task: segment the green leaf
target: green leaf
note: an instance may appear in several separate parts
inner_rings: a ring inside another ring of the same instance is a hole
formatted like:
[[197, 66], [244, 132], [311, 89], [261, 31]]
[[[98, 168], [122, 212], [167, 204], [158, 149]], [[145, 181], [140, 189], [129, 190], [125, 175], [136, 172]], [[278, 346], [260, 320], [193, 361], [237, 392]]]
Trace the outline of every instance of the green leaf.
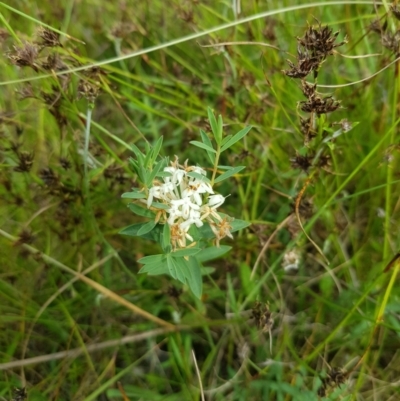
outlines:
[[188, 268], [185, 263], [183, 267], [181, 263], [177, 263], [178, 260], [185, 260], [183, 259], [175, 259], [170, 256], [172, 254], [168, 254], [166, 258], [169, 273], [173, 278], [177, 279], [183, 283], [185, 283], [185, 278], [184, 271]]
[[223, 129], [223, 122], [222, 117], [220, 114], [218, 117], [218, 139], [217, 143], [221, 144], [222, 143]]
[[169, 205], [157, 202], [152, 202], [151, 206], [155, 208], [166, 210], [170, 208], [171, 206]]
[[154, 218], [155, 214], [149, 210], [143, 207], [137, 205], [133, 203], [129, 203], [131, 204], [128, 204], [128, 208], [137, 215], [149, 218]]
[[221, 153], [229, 148], [234, 144], [244, 137], [247, 133], [251, 130], [252, 126], [248, 126], [243, 129], [236, 134], [228, 141], [223, 145], [221, 149]]
[[140, 236], [144, 235], [153, 230], [157, 223], [154, 221], [149, 221], [149, 222], [144, 224], [139, 230], [137, 235]]
[[220, 134], [218, 124], [216, 120], [215, 116], [210, 107], [207, 108], [208, 117], [212, 131], [213, 134], [216, 141], [218, 145], [220, 145], [222, 140], [222, 131], [220, 136]]
[[238, 219], [234, 219], [233, 222], [230, 223], [231, 227], [232, 227], [230, 231], [233, 232], [235, 232], [245, 228], [251, 225], [251, 223], [243, 220]]
[[204, 262], [215, 259], [220, 257], [232, 249], [232, 247], [224, 245], [219, 246], [221, 247], [214, 247], [216, 246], [206, 248], [200, 251], [196, 256], [197, 260], [200, 262]]
[[169, 253], [171, 250], [171, 246], [170, 237], [171, 239], [170, 230], [170, 225], [168, 224], [164, 224], [160, 242], [163, 250], [165, 253]]
[[138, 192], [135, 191], [131, 192], [122, 193], [121, 198], [136, 199], [142, 199], [146, 198], [146, 194], [145, 196], [144, 192]]
[[139, 164], [143, 165], [144, 160], [144, 156], [142, 152], [140, 151], [136, 145], [132, 144], [131, 147], [133, 152], [134, 152], [139, 163]]
[[140, 165], [139, 165], [137, 173], [140, 180], [143, 183], [147, 182], [148, 171], [147, 173], [147, 171], [142, 164]]
[[[148, 223], [144, 223], [139, 223], [131, 225], [127, 227], [126, 227], [119, 232], [119, 234], [123, 235], [132, 236], [134, 237], [139, 236], [138, 233], [141, 228]], [[143, 238], [148, 239], [154, 241], [159, 241], [161, 230], [161, 226], [159, 223], [154, 229], [146, 234], [142, 235], [139, 235]]]
[[151, 164], [154, 164], [160, 152], [163, 141], [163, 136], [160, 136], [154, 145], [151, 151]]
[[168, 177], [172, 177], [172, 174], [168, 172], [164, 171], [160, 171], [156, 176], [157, 177], [163, 178]]
[[157, 254], [155, 255], [145, 256], [138, 260], [138, 263], [145, 264], [151, 264], [160, 263], [164, 261], [165, 261], [166, 256], [163, 254]]
[[165, 261], [162, 263], [146, 264], [139, 270], [139, 274], [146, 273], [149, 275], [160, 275], [165, 274], [169, 275], [169, 271]]
[[186, 249], [181, 249], [171, 253], [171, 256], [175, 258], [181, 258], [187, 256], [191, 256], [195, 255], [201, 251], [201, 249], [199, 248], [184, 248]]
[[232, 168], [219, 176], [215, 179], [214, 183], [217, 183], [222, 181], [236, 174], [241, 171], [246, 167], [244, 166], [238, 166], [233, 168]]
[[208, 182], [206, 183], [211, 183], [211, 182], [205, 175], [198, 173], [194, 172], [190, 172], [186, 174], [188, 177], [195, 178], [201, 181]]
[[201, 272], [202, 276], [207, 275], [214, 273], [216, 269], [213, 267], [201, 267]]
[[[185, 277], [188, 285], [196, 297], [200, 299], [202, 294], [202, 280], [201, 265], [195, 257], [189, 257], [189, 268], [185, 272]], [[183, 259], [177, 259], [180, 260], [185, 260]]]
[[225, 144], [226, 143], [232, 138], [232, 135], [228, 135], [224, 138], [223, 139], [221, 143], [222, 148]]
[[159, 161], [148, 176], [148, 180], [145, 184], [149, 187], [151, 187], [152, 184], [154, 179], [161, 169], [165, 163], [165, 160], [163, 159]]
[[208, 239], [215, 238], [215, 235], [211, 229], [209, 223], [205, 222], [204, 222], [203, 226], [197, 228], [199, 233], [199, 239]]
[[[212, 142], [211, 141], [208, 136], [204, 131], [200, 129], [200, 132], [203, 143], [211, 148], [213, 148]], [[214, 165], [215, 159], [215, 154], [209, 151], [207, 151], [207, 154], [209, 158], [212, 165]]]
[[206, 150], [213, 153], [216, 153], [216, 150], [215, 150], [211, 147], [201, 142], [197, 141], [190, 141], [190, 143], [198, 147]]

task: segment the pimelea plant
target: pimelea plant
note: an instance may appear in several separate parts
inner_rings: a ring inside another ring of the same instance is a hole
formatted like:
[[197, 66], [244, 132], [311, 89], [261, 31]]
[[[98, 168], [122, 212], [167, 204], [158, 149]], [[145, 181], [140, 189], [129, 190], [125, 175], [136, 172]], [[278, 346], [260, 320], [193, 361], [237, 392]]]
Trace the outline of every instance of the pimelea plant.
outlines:
[[[189, 165], [187, 159], [182, 165], [176, 155], [171, 162], [168, 157], [159, 157], [162, 144], [161, 136], [153, 146], [146, 144], [146, 154], [142, 153], [136, 146], [131, 145], [136, 158], [129, 160], [141, 186], [121, 195], [134, 201], [127, 206], [136, 214], [148, 218], [147, 222], [131, 225], [122, 230], [121, 234], [140, 237], [153, 240], [159, 243], [163, 253], [144, 257], [138, 261], [144, 265], [139, 272], [154, 275], [167, 274], [187, 285], [199, 299], [202, 293], [202, 274], [209, 270], [203, 268], [202, 263], [220, 256], [229, 251], [232, 247], [220, 246], [220, 241], [227, 236], [232, 238], [232, 233], [245, 227], [248, 223], [218, 212], [218, 208], [224, 203], [226, 197], [215, 192], [214, 186], [244, 169], [244, 166], [231, 167], [218, 165], [221, 154], [240, 140], [250, 131], [251, 127], [246, 127], [234, 135], [223, 136], [222, 116], [217, 119], [209, 108], [208, 115], [214, 141], [202, 130], [200, 130], [202, 142], [192, 140], [190, 143], [206, 152], [212, 165], [212, 175], [210, 180], [204, 167]], [[214, 245], [209, 243], [214, 240]]]

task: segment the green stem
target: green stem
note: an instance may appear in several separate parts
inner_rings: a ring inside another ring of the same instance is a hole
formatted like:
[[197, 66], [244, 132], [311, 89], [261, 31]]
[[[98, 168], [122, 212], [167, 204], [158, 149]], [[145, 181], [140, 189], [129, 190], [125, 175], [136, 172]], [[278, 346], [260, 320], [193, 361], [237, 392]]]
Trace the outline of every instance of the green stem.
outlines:
[[214, 164], [212, 177], [211, 182], [211, 186], [213, 186], [217, 171], [220, 155], [221, 151], [220, 153], [221, 146], [217, 144], [217, 146], [215, 160]]

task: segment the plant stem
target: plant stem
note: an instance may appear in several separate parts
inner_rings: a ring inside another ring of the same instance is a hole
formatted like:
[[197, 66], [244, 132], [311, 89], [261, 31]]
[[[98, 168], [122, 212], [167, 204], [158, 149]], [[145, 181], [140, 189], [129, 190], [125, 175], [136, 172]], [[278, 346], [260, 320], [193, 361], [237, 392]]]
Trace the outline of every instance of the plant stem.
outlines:
[[214, 182], [217, 171], [219, 161], [220, 153], [220, 149], [221, 149], [220, 145], [217, 144], [216, 155], [214, 164], [212, 177], [211, 180], [211, 186], [215, 185], [214, 184]]

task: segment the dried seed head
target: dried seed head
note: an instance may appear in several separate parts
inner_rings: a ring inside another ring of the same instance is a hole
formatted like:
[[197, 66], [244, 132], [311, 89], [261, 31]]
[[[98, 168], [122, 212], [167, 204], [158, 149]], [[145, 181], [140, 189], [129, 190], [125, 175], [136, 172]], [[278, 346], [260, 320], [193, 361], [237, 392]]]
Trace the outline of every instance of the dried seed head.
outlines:
[[26, 151], [22, 151], [17, 153], [19, 161], [17, 166], [15, 168], [14, 166], [14, 171], [19, 172], [28, 172], [31, 170], [33, 163], [34, 158], [34, 154]]
[[59, 161], [60, 163], [60, 164], [64, 170], [67, 170], [71, 168], [71, 163], [68, 159], [64, 157], [60, 157]]
[[257, 301], [254, 306], [252, 310], [252, 317], [254, 320], [255, 324], [257, 328], [262, 330], [262, 332], [268, 332], [272, 329], [274, 321], [272, 317], [272, 314], [269, 309], [269, 305], [267, 304], [263, 304], [258, 301]]
[[25, 388], [20, 389], [16, 388], [15, 388], [13, 392], [13, 397], [11, 401], [23, 401], [27, 399], [27, 393]]
[[18, 236], [18, 240], [14, 243], [14, 246], [16, 246], [24, 244], [32, 244], [35, 238], [31, 231], [27, 229], [23, 229], [19, 234]]
[[313, 71], [317, 71], [320, 65], [319, 61], [315, 58], [311, 57], [307, 51], [303, 52], [301, 47], [298, 45], [298, 50], [297, 65], [293, 64], [289, 59], [287, 61], [291, 69], [289, 70], [282, 70], [286, 75], [293, 78], [298, 78], [303, 79]]
[[308, 145], [311, 141], [317, 134], [316, 128], [314, 126], [314, 121], [315, 120], [310, 117], [306, 119], [300, 117], [300, 129], [304, 136], [304, 142], [305, 146], [309, 146]]
[[60, 35], [56, 32], [53, 31], [46, 27], [40, 27], [38, 30], [37, 34], [42, 41], [40, 44], [44, 47], [54, 47], [58, 46], [62, 47], [62, 45], [59, 40]]
[[313, 98], [315, 96], [316, 92], [317, 84], [311, 84], [307, 82], [304, 80], [301, 81], [302, 87], [303, 88], [301, 88], [304, 95], [309, 99]]
[[77, 90], [78, 94], [78, 99], [80, 99], [83, 97], [87, 99], [90, 103], [94, 103], [95, 100], [99, 94], [100, 90], [100, 86], [99, 83], [92, 83], [88, 81], [81, 79], [79, 82]]
[[23, 100], [29, 98], [36, 98], [36, 96], [33, 91], [33, 89], [30, 83], [26, 83], [21, 89], [16, 91], [19, 100]]
[[328, 27], [329, 26], [322, 27], [320, 22], [318, 22], [318, 25], [315, 29], [313, 26], [309, 26], [305, 33], [304, 38], [297, 38], [300, 45], [307, 49], [311, 53], [312, 57], [315, 57], [318, 61], [320, 63], [324, 61], [328, 55], [332, 55], [335, 48], [344, 45], [347, 41], [346, 36], [343, 41], [339, 43], [335, 43], [338, 35], [339, 35], [339, 31], [333, 33], [333, 30]]
[[393, 34], [389, 32], [385, 33], [382, 34], [381, 39], [382, 45], [393, 52], [396, 56], [397, 57], [400, 53], [400, 29]]
[[302, 156], [297, 154], [295, 157], [290, 159], [291, 164], [293, 168], [297, 168], [302, 170], [308, 174], [308, 170], [312, 165], [313, 156]]
[[324, 397], [330, 392], [334, 390], [337, 386], [338, 387], [346, 381], [347, 377], [346, 372], [344, 369], [340, 368], [332, 368], [325, 378], [322, 379], [322, 383], [320, 388], [318, 390], [318, 395]]
[[319, 114], [317, 115], [326, 114], [332, 112], [336, 110], [340, 107], [340, 101], [336, 101], [332, 96], [328, 96], [323, 98], [316, 96], [315, 97], [306, 101], [300, 101], [300, 108], [303, 112], [314, 113]]
[[62, 61], [58, 54], [54, 53], [49, 55], [48, 56], [45, 61], [41, 63], [41, 67], [46, 70], [60, 71], [65, 70], [68, 68], [66, 64], [62, 62]]
[[394, 17], [398, 20], [400, 20], [400, 10], [397, 4], [391, 4], [390, 6], [390, 10]]
[[36, 63], [36, 60], [39, 54], [39, 47], [35, 44], [30, 43], [26, 43], [20, 47], [14, 45], [14, 52], [7, 53], [7, 55], [10, 60], [12, 64], [22, 67], [28, 66], [32, 68], [38, 73], [38, 67]]
[[39, 175], [39, 177], [44, 181], [45, 185], [49, 187], [53, 187], [57, 186], [59, 182], [59, 178], [58, 177], [53, 171], [50, 167], [40, 170]]

